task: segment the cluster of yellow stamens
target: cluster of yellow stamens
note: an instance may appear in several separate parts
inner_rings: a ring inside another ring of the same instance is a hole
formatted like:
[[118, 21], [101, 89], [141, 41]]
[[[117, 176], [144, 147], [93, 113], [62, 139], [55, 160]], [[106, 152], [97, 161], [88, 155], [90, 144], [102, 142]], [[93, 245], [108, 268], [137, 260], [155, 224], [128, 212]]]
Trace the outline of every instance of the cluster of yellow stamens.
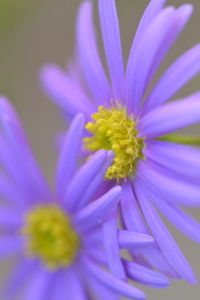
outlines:
[[29, 213], [26, 217], [26, 224], [22, 230], [22, 233], [26, 236], [27, 240], [27, 251], [29, 255], [40, 258], [45, 265], [50, 269], [56, 269], [61, 267], [65, 267], [71, 264], [74, 260], [77, 254], [80, 244], [79, 238], [77, 234], [74, 230], [70, 222], [69, 218], [59, 207], [55, 205], [49, 206], [41, 206], [36, 208]]
[[98, 112], [92, 115], [93, 121], [86, 124], [86, 128], [93, 136], [84, 139], [85, 147], [91, 151], [96, 151], [100, 149], [111, 150], [114, 152], [115, 156], [113, 164], [109, 167], [104, 178], [109, 179], [117, 179], [117, 181], [124, 179], [128, 176], [134, 175], [136, 166], [138, 160], [143, 158], [142, 150], [144, 146], [143, 138], [137, 138], [138, 132], [136, 128], [136, 124], [132, 116], [128, 116], [127, 110], [117, 103], [116, 105], [108, 109], [103, 106], [98, 107]]

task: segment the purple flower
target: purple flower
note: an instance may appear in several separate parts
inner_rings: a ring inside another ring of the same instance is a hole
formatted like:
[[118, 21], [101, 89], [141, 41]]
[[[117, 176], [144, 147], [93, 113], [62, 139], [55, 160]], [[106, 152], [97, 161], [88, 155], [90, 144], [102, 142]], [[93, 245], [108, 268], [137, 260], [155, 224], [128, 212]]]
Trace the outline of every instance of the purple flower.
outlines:
[[[78, 14], [76, 38], [77, 42], [75, 62], [69, 69], [68, 74], [55, 65], [48, 65], [43, 68], [41, 75], [42, 84], [46, 92], [59, 106], [64, 111], [66, 116], [71, 117], [78, 112], [83, 112], [87, 120], [84, 147], [90, 154], [100, 149], [113, 150], [115, 155], [113, 163], [107, 170], [105, 178], [109, 187], [120, 182], [122, 186], [121, 214], [125, 228], [135, 231], [145, 233], [149, 232], [154, 236], [156, 243], [151, 249], [136, 249], [131, 251], [132, 256], [145, 265], [149, 265], [174, 278], [182, 278], [194, 284], [196, 279], [191, 268], [158, 214], [155, 207], [184, 234], [196, 242], [200, 243], [200, 224], [182, 211], [181, 206], [200, 206], [200, 189], [199, 185], [200, 167], [200, 151], [195, 148], [158, 140], [158, 138], [200, 121], [200, 92], [174, 102], [165, 104], [200, 70], [200, 44], [195, 46], [178, 58], [161, 77], [148, 94], [148, 89], [153, 77], [162, 61], [185, 26], [192, 12], [192, 6], [188, 4], [183, 5], [179, 8], [169, 7], [164, 8], [165, 0], [152, 0], [143, 14], [133, 41], [125, 71], [123, 60], [118, 19], [114, 0], [99, 0], [99, 13], [105, 53], [110, 77], [109, 83], [99, 55], [94, 27], [92, 21], [92, 4], [89, 0], [82, 3]], [[123, 274], [120, 263], [115, 261], [114, 255], [110, 254], [110, 263], [113, 273], [119, 277]], [[106, 239], [109, 245], [109, 238], [114, 230], [114, 225]]]
[[[146, 299], [143, 292], [127, 283], [128, 277], [138, 282], [156, 287], [165, 287], [169, 284], [167, 278], [139, 264], [123, 260], [124, 267], [127, 272], [121, 280], [110, 273], [106, 258], [108, 254], [103, 242], [102, 227], [103, 223], [115, 224], [115, 211], [121, 195], [121, 187], [116, 186], [96, 199], [95, 195], [98, 188], [103, 179], [106, 170], [112, 162], [113, 158], [112, 151], [99, 150], [82, 166], [78, 170], [76, 165], [80, 148], [84, 126], [84, 118], [82, 114], [78, 114], [74, 119], [64, 140], [57, 166], [56, 179], [56, 191], [51, 192], [32, 154], [20, 121], [12, 106], [4, 97], [0, 97], [0, 123], [1, 127], [0, 150], [0, 160], [4, 171], [0, 178], [0, 188], [1, 198], [9, 200], [0, 206], [0, 226], [1, 230], [0, 245], [0, 260], [13, 256], [18, 260], [5, 292], [10, 300], [14, 294], [18, 292], [19, 288], [26, 285], [25, 299], [30, 300], [49, 299], [53, 300], [62, 299], [87, 299], [90, 293], [99, 295], [99, 299], [117, 299], [116, 294], [128, 297], [132, 299]], [[118, 230], [115, 243], [110, 245], [117, 256], [119, 247], [126, 249], [140, 248], [144, 249], [153, 243], [153, 239], [149, 235], [136, 233], [124, 230]]]

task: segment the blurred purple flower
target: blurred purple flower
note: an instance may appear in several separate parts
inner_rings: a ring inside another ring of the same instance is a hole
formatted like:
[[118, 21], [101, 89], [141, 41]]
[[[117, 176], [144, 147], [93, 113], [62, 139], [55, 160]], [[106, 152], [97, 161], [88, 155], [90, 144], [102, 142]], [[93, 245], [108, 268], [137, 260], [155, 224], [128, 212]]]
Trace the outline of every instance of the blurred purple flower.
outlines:
[[[115, 0], [99, 0], [99, 13], [105, 52], [111, 84], [108, 80], [99, 55], [92, 18], [92, 1], [85, 1], [80, 7], [77, 24], [77, 50], [74, 67], [70, 67], [68, 74], [64, 72], [57, 66], [50, 64], [44, 67], [41, 73], [41, 79], [44, 90], [57, 105], [64, 111], [66, 116], [71, 117], [78, 112], [83, 112], [88, 122], [85, 143], [87, 149], [95, 151], [99, 149], [113, 150], [115, 154], [115, 159], [112, 166], [108, 169], [107, 178], [116, 179], [122, 183], [122, 190], [121, 213], [124, 226], [130, 230], [146, 233], [150, 232], [154, 237], [157, 243], [151, 250], [132, 250], [131, 254], [145, 265], [149, 265], [175, 278], [182, 278], [192, 283], [196, 283], [196, 279], [191, 268], [162, 221], [154, 207], [158, 208], [164, 216], [186, 235], [196, 242], [200, 243], [200, 224], [182, 211], [181, 206], [200, 206], [200, 189], [199, 185], [200, 169], [200, 151], [195, 148], [157, 140], [160, 137], [200, 121], [200, 92], [196, 93], [178, 101], [166, 104], [200, 69], [200, 44], [193, 47], [174, 62], [148, 93], [148, 88], [160, 64], [185, 26], [192, 12], [192, 5], [186, 4], [178, 8], [170, 7], [163, 8], [166, 0], [152, 0], [146, 9], [139, 24], [130, 52], [125, 72], [124, 68], [118, 18], [115, 4]], [[120, 276], [120, 265], [112, 258], [110, 264], [114, 274]], [[108, 186], [112, 186], [116, 181], [111, 180]], [[109, 243], [111, 233], [106, 237]]]
[[[64, 140], [57, 166], [56, 179], [56, 192], [51, 192], [33, 156], [18, 116], [11, 105], [5, 98], [0, 97], [0, 123], [1, 127], [0, 150], [0, 160], [4, 171], [0, 178], [0, 193], [2, 198], [8, 200], [5, 205], [1, 204], [0, 213], [0, 225], [1, 229], [0, 246], [0, 260], [13, 256], [17, 258], [17, 265], [13, 271], [6, 290], [9, 299], [13, 299], [14, 294], [18, 292], [21, 287], [27, 287], [25, 299], [30, 300], [49, 299], [53, 300], [62, 299], [88, 299], [90, 293], [98, 295], [99, 299], [118, 299], [116, 294], [126, 296], [132, 299], [146, 299], [143, 292], [127, 283], [127, 278], [155, 287], [165, 287], [169, 285], [168, 278], [138, 264], [122, 260], [127, 273], [120, 279], [107, 272], [109, 266], [106, 261], [107, 250], [104, 246], [101, 224], [108, 219], [110, 224], [116, 221], [114, 214], [121, 195], [121, 187], [117, 186], [113, 188], [94, 201], [96, 190], [103, 179], [106, 170], [113, 160], [112, 151], [101, 150], [95, 153], [83, 166], [76, 170], [76, 165], [81, 143], [84, 126], [84, 117], [80, 113], [75, 117]], [[123, 230], [119, 230], [114, 244], [110, 244], [117, 256], [120, 248], [145, 248], [153, 243], [153, 239], [148, 235]]]

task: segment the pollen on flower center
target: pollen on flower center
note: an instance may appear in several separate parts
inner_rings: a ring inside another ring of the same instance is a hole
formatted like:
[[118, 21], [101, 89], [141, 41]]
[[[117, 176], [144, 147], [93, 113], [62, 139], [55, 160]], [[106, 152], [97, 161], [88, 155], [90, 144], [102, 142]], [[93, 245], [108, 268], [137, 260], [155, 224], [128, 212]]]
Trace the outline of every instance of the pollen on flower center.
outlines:
[[27, 251], [29, 255], [40, 258], [43, 263], [50, 269], [56, 269], [61, 267], [65, 267], [71, 264], [74, 260], [76, 256], [79, 249], [80, 243], [79, 238], [77, 234], [74, 230], [70, 222], [69, 218], [59, 207], [55, 205], [49, 206], [41, 206], [36, 208], [27, 214], [26, 219], [26, 223], [22, 230], [23, 234], [26, 236], [27, 242]]
[[91, 151], [96, 151], [100, 149], [111, 150], [114, 152], [115, 156], [113, 164], [109, 167], [104, 178], [109, 179], [117, 179], [117, 181], [124, 179], [128, 176], [134, 175], [135, 170], [138, 160], [143, 158], [142, 150], [144, 146], [143, 138], [137, 138], [138, 132], [136, 128], [136, 124], [132, 116], [129, 116], [126, 109], [117, 103], [116, 105], [108, 109], [103, 106], [98, 107], [98, 112], [92, 115], [93, 121], [86, 124], [86, 129], [93, 135], [84, 139], [85, 147]]

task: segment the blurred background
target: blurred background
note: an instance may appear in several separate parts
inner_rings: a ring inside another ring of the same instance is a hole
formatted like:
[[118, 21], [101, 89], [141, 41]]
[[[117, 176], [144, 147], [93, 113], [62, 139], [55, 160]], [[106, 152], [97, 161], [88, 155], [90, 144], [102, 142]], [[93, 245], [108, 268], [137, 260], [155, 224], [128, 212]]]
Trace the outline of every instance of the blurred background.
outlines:
[[[48, 62], [54, 62], [64, 67], [67, 61], [72, 55], [74, 47], [74, 40], [76, 12], [81, 0], [0, 0], [0, 93], [4, 94], [13, 101], [23, 121], [34, 151], [39, 162], [50, 182], [53, 182], [54, 169], [56, 158], [56, 150], [52, 147], [55, 136], [58, 132], [65, 127], [55, 106], [42, 93], [39, 82], [39, 71], [41, 66]], [[124, 54], [124, 58], [126, 59], [137, 24], [144, 9], [149, 0], [117, 0], [118, 9], [120, 20]], [[193, 17], [177, 42], [165, 60], [157, 75], [157, 78], [174, 59], [199, 41], [200, 15], [200, 0], [190, 0], [189, 2], [194, 5], [194, 12]], [[151, 300], [180, 299], [184, 300], [193, 299], [199, 299], [200, 291], [200, 285], [192, 286], [184, 282], [173, 282], [170, 288], [164, 290], [144, 289], [147, 293], [147, 299]], [[183, 251], [188, 258], [199, 279], [200, 277], [200, 270], [199, 247], [188, 240], [169, 225]], [[177, 96], [185, 96], [195, 91], [199, 90], [200, 82], [199, 76], [197, 77], [183, 89]], [[0, 269], [0, 274], [1, 280], [5, 280], [5, 273], [9, 268], [11, 264], [4, 264]], [[183, 132], [187, 133], [199, 134], [200, 126], [195, 126]], [[185, 0], [172, 0], [167, 3], [177, 6], [183, 4]], [[200, 220], [200, 211], [189, 210], [193, 216]], [[97, 11], [95, 11], [95, 20], [98, 25]]]

